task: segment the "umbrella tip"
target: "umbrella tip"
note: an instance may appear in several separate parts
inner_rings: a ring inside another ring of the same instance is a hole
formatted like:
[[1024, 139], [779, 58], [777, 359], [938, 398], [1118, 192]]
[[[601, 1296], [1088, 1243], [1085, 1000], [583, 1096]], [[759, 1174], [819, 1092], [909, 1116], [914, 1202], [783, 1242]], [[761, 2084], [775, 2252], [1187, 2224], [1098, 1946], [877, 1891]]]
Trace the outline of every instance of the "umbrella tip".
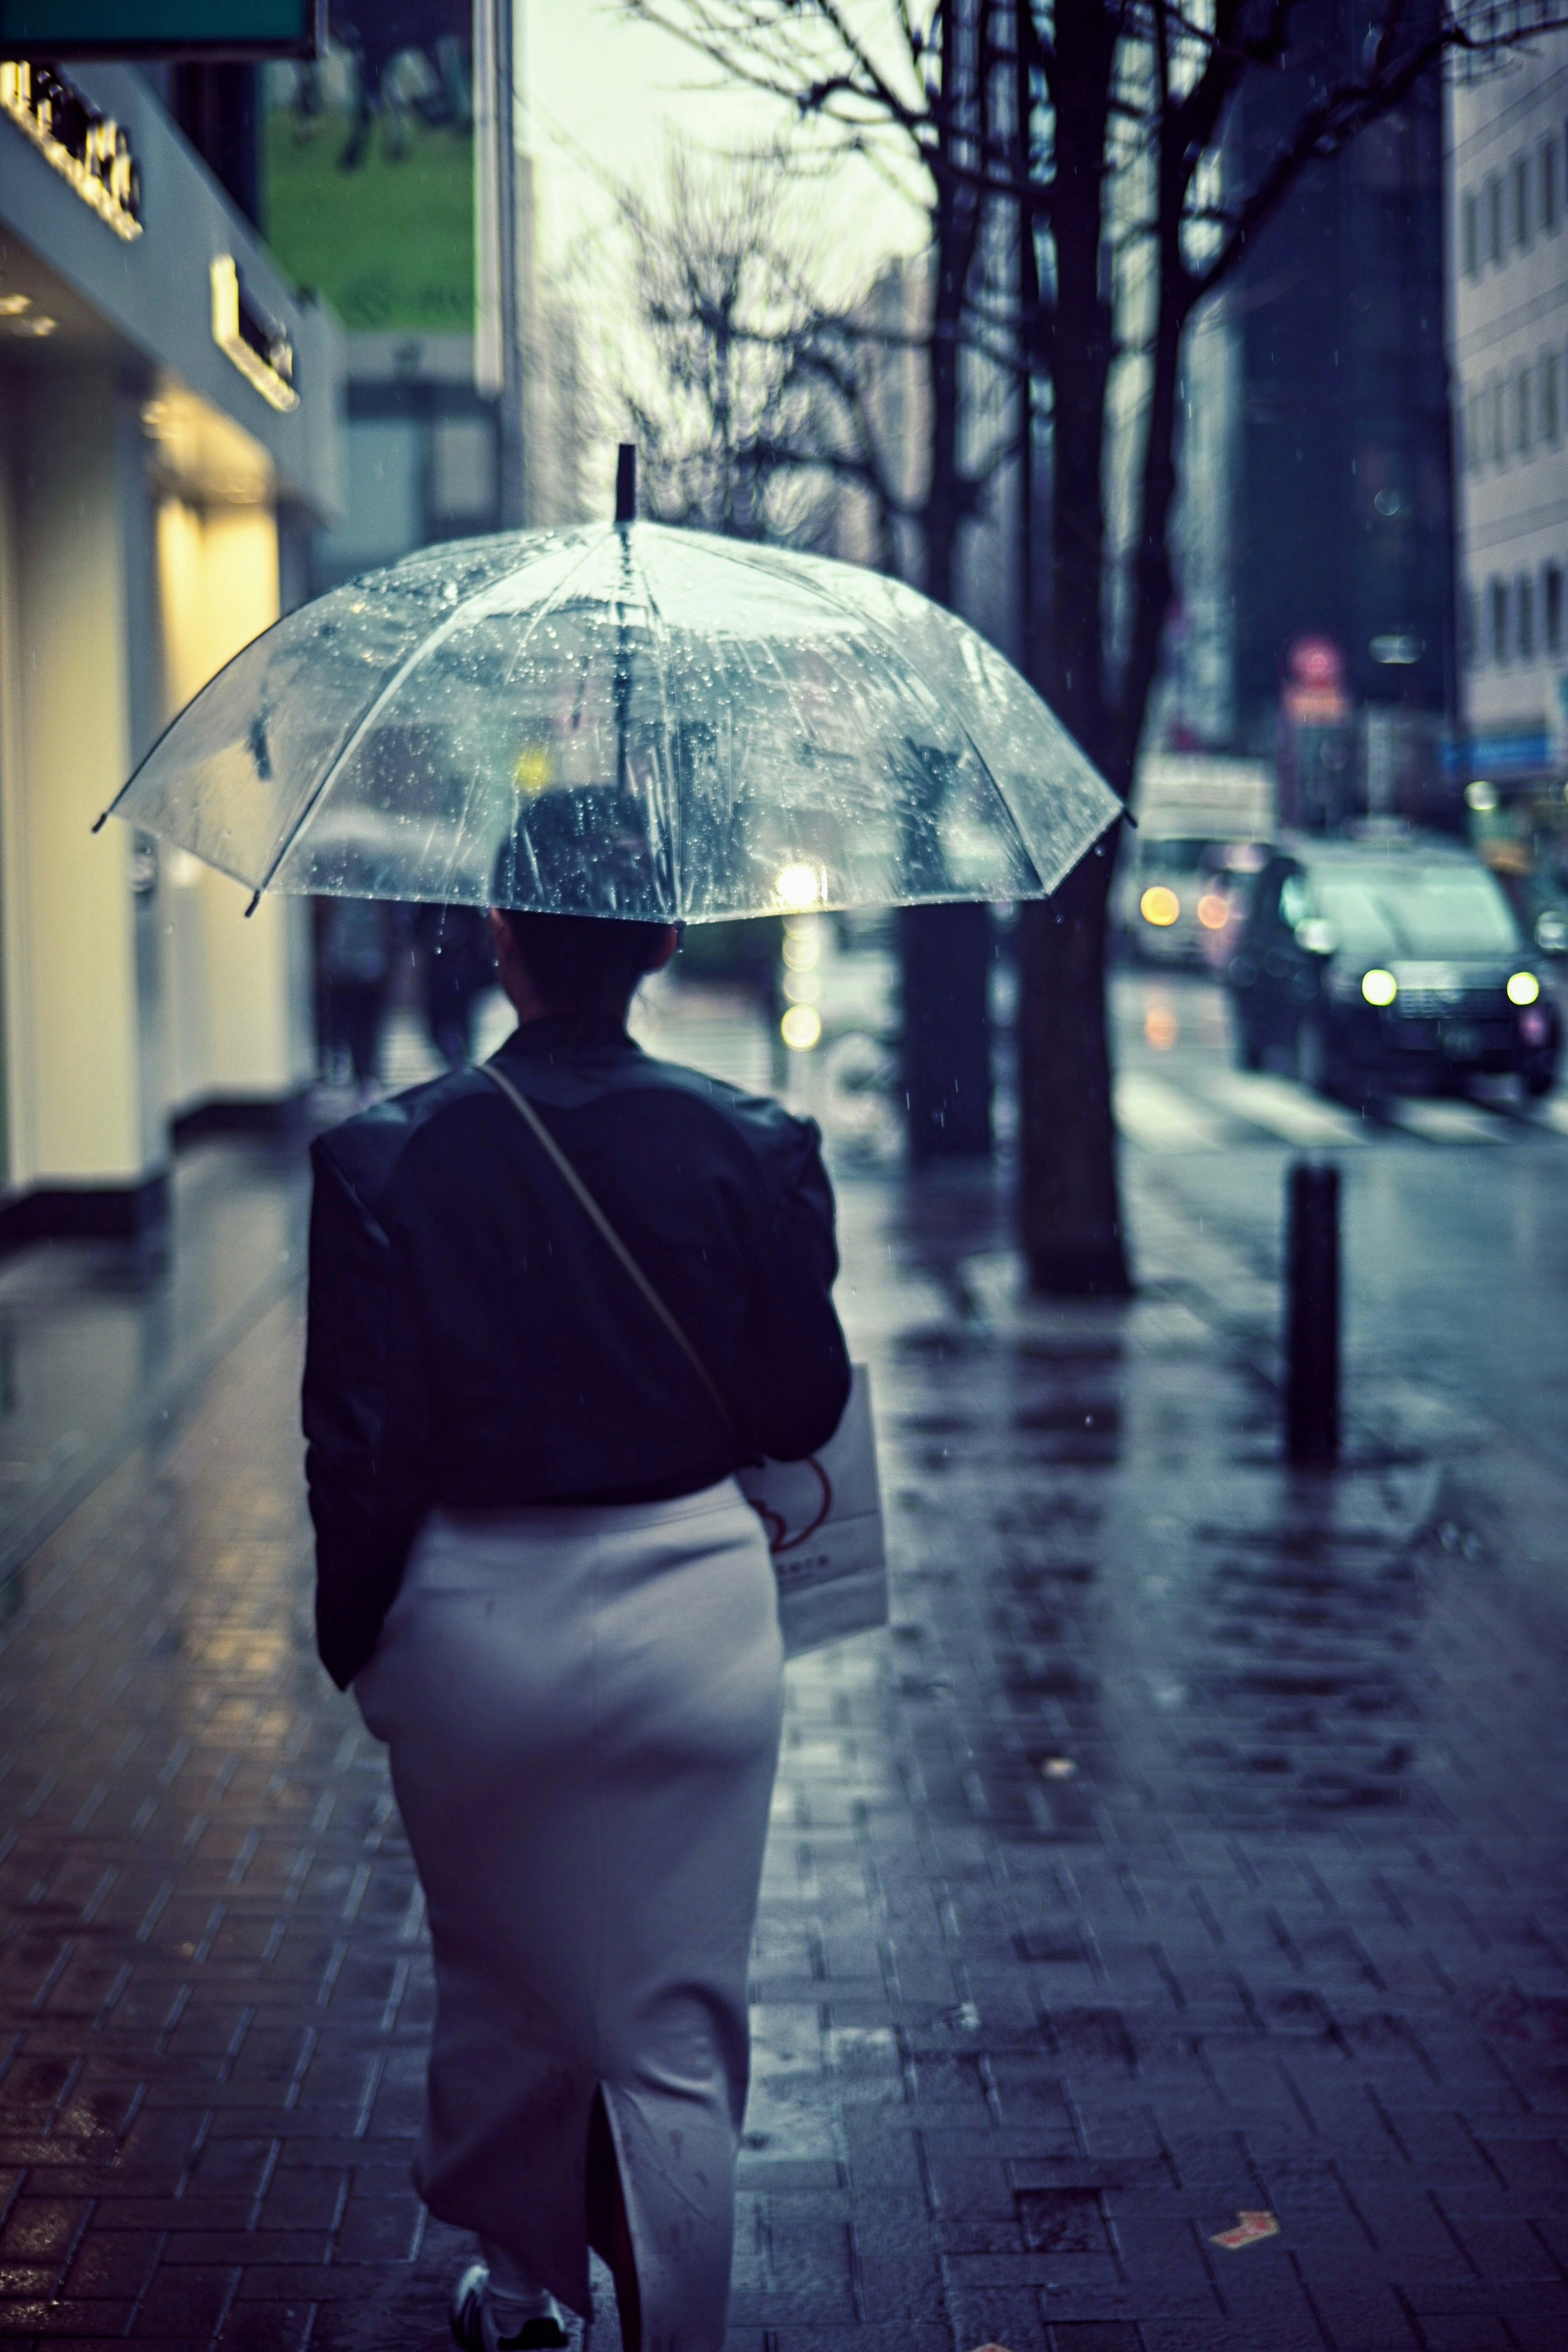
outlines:
[[616, 485], [616, 501], [615, 522], [618, 527], [629, 524], [636, 520], [636, 445], [630, 443], [619, 444]]

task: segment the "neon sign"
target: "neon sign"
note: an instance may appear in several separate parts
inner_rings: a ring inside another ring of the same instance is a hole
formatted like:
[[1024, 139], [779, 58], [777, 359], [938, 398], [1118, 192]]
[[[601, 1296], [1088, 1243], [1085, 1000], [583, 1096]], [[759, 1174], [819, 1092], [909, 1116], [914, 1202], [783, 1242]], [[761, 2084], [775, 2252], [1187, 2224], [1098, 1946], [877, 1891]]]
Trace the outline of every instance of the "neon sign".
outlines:
[[0, 109], [32, 142], [50, 164], [121, 240], [131, 242], [141, 236], [140, 174], [125, 131], [114, 120], [99, 111], [71, 84], [46, 65], [0, 60]]

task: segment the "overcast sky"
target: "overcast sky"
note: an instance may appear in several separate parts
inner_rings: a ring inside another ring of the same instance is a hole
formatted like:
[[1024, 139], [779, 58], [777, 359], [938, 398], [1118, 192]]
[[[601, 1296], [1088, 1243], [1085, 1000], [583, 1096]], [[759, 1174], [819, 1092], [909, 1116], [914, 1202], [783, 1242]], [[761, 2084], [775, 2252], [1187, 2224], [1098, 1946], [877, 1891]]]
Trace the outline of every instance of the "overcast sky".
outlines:
[[[617, 0], [520, 0], [521, 78], [529, 145], [536, 162], [540, 254], [547, 268], [558, 262], [581, 235], [609, 218], [612, 207], [603, 180], [607, 173], [645, 187], [657, 185], [672, 137], [712, 152], [768, 141], [787, 122], [783, 110], [758, 96], [713, 88], [713, 70], [673, 37], [629, 20]], [[922, 217], [863, 163], [848, 165], [819, 199], [818, 241], [841, 293], [865, 282], [887, 255], [917, 250], [925, 241]]]

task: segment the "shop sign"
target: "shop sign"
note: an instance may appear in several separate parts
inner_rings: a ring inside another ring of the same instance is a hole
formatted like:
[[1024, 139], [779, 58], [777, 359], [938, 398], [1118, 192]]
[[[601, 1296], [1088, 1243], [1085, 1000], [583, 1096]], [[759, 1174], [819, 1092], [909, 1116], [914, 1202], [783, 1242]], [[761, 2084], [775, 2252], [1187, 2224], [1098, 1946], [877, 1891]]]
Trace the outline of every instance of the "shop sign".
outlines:
[[1457, 738], [1451, 754], [1446, 754], [1444, 763], [1449, 773], [1483, 777], [1530, 775], [1549, 770], [1552, 764], [1551, 735], [1546, 728], [1540, 728], [1514, 732], [1479, 733]]
[[0, 0], [0, 55], [57, 61], [63, 58], [142, 59], [163, 57], [251, 58], [319, 56], [324, 46], [325, 0]]
[[54, 169], [121, 239], [131, 242], [141, 236], [140, 174], [124, 128], [92, 105], [71, 83], [45, 65], [0, 60], [0, 110], [32, 141]]
[[233, 256], [214, 257], [210, 270], [213, 341], [271, 407], [287, 414], [299, 406], [299, 395], [294, 383], [294, 352], [286, 331], [264, 319], [245, 296]]

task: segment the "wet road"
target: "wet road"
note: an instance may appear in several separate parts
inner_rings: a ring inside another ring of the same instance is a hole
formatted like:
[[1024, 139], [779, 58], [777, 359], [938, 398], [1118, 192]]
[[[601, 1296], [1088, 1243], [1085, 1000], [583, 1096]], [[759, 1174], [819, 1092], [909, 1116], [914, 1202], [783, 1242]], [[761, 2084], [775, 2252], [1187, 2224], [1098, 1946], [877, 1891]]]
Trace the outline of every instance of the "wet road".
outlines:
[[1285, 1164], [1301, 1151], [1338, 1160], [1343, 1185], [1346, 1359], [1368, 1409], [1391, 1384], [1420, 1383], [1485, 1431], [1505, 1431], [1561, 1469], [1568, 1470], [1568, 1093], [1528, 1108], [1500, 1087], [1490, 1101], [1403, 1101], [1368, 1118], [1309, 1094], [1288, 1078], [1242, 1073], [1233, 1065], [1224, 993], [1210, 982], [1128, 971], [1116, 982], [1120, 1120], [1133, 1157], [1151, 1169], [1157, 1185], [1263, 1274], [1278, 1268]]

